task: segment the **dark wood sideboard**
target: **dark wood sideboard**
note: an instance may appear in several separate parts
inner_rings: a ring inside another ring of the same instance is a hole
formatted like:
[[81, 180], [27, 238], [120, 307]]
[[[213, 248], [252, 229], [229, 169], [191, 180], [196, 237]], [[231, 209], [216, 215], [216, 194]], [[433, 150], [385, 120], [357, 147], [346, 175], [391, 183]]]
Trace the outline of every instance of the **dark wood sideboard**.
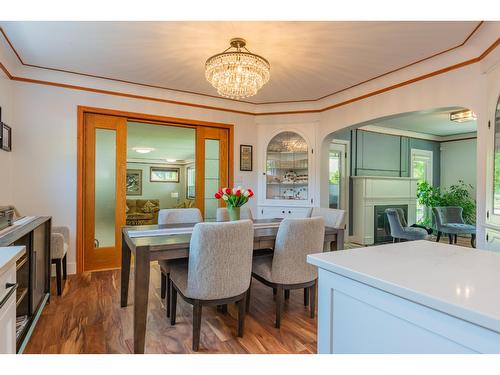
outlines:
[[51, 262], [50, 249], [51, 227], [51, 217], [35, 217], [34, 219], [24, 224], [15, 225], [3, 231], [0, 237], [0, 247], [15, 246], [26, 246], [26, 252], [17, 262], [16, 266], [17, 280], [18, 285], [16, 299], [16, 316], [18, 321], [16, 347], [17, 353], [22, 353], [43, 309], [50, 297], [50, 284]]

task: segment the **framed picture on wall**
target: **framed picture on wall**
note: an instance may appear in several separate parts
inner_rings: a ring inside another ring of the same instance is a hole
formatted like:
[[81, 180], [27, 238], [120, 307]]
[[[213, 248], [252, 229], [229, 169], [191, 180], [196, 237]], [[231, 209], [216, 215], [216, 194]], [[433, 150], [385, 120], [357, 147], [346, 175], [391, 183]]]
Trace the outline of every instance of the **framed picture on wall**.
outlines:
[[252, 171], [253, 169], [253, 146], [249, 145], [240, 145], [240, 171]]
[[160, 182], [179, 183], [179, 178], [180, 170], [179, 168], [159, 167], [150, 167], [150, 182]]
[[142, 195], [142, 169], [127, 169], [126, 174], [126, 196], [138, 196]]
[[11, 151], [12, 149], [12, 132], [11, 127], [5, 124], [0, 122], [1, 129], [1, 148], [6, 151]]

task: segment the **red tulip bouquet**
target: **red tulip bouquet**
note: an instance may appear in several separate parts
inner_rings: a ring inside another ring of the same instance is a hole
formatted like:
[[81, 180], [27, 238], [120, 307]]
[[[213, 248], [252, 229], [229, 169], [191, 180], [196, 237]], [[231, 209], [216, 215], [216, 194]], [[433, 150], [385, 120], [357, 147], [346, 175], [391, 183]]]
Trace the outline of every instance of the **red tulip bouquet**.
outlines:
[[232, 221], [240, 219], [240, 207], [246, 204], [250, 198], [254, 196], [254, 192], [250, 189], [244, 189], [240, 186], [232, 188], [222, 188], [214, 195], [216, 199], [220, 199], [225, 200], [230, 220]]

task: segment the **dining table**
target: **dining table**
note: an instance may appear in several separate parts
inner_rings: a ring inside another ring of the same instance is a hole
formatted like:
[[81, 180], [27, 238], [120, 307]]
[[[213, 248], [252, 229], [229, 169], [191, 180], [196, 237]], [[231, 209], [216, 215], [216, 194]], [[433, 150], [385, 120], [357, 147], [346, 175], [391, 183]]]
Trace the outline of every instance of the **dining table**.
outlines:
[[[188, 258], [191, 235], [196, 223], [134, 226], [122, 227], [121, 281], [121, 307], [127, 307], [132, 255], [133, 253], [133, 292], [134, 296], [133, 305], [133, 345], [134, 353], [139, 354], [144, 353], [147, 322], [149, 286], [150, 280], [150, 262], [155, 261]], [[273, 249], [281, 219], [257, 219], [253, 221], [254, 227], [254, 239], [253, 244], [254, 254], [265, 249]], [[325, 227], [324, 243], [330, 243], [330, 250], [342, 250], [344, 245], [344, 228]]]

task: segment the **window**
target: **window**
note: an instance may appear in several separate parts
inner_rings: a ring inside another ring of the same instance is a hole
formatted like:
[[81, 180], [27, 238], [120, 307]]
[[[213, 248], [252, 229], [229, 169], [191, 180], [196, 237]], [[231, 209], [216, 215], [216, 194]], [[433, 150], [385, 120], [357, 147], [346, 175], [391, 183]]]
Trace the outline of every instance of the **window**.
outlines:
[[186, 176], [187, 185], [186, 194], [186, 198], [190, 199], [194, 199], [195, 197], [195, 167], [191, 166], [186, 168], [186, 172], [187, 178]]
[[166, 182], [179, 183], [179, 168], [152, 167], [150, 169], [150, 182]]
[[[433, 152], [431, 151], [415, 149], [411, 149], [411, 176], [415, 178], [419, 178], [417, 182], [425, 181], [432, 185], [433, 162]], [[431, 220], [431, 215], [429, 209], [422, 205], [417, 202], [416, 209], [416, 222], [430, 224]]]

